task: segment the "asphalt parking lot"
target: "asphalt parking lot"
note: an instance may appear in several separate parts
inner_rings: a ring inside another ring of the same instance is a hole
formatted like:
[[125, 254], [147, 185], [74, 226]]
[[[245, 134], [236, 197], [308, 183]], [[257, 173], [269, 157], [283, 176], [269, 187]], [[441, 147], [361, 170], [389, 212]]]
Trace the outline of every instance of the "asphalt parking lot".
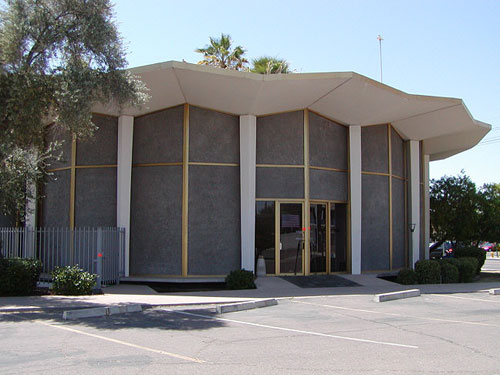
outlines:
[[155, 308], [141, 312], [68, 322], [61, 320], [61, 312], [37, 313], [0, 313], [0, 374], [66, 374], [70, 373], [115, 374], [189, 374], [202, 372], [212, 374], [293, 374], [297, 373], [354, 374], [499, 374], [498, 357], [500, 338], [500, 297], [479, 292], [455, 294], [427, 294], [420, 297], [382, 303], [374, 303], [371, 295], [315, 296], [280, 300], [279, 305], [260, 309], [217, 315], [208, 307], [186, 310], [182, 308]]

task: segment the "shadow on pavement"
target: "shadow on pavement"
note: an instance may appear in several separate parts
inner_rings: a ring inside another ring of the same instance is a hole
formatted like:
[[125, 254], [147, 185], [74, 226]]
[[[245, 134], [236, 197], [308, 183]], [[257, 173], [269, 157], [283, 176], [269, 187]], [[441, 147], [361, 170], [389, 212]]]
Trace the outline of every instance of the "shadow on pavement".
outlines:
[[178, 310], [167, 311], [164, 309], [147, 309], [142, 312], [119, 314], [114, 315], [73, 320], [62, 320], [62, 311], [56, 310], [32, 312], [0, 313], [0, 323], [13, 323], [43, 321], [50, 324], [63, 324], [72, 328], [87, 327], [98, 329], [103, 331], [112, 330], [110, 331], [125, 329], [161, 329], [167, 331], [190, 331], [195, 330], [200, 331], [223, 327], [226, 325], [223, 321], [191, 315], [176, 313], [175, 311], [202, 315], [210, 317], [215, 316], [213, 309], [204, 309]]

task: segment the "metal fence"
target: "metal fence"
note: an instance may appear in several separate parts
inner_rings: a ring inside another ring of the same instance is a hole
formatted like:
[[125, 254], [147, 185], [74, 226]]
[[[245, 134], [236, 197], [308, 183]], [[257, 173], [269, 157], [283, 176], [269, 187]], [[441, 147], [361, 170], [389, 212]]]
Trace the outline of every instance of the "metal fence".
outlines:
[[0, 252], [4, 258], [18, 257], [39, 259], [42, 263], [42, 272], [39, 281], [50, 281], [52, 271], [57, 267], [77, 265], [86, 271], [97, 274], [100, 278], [100, 283], [108, 285], [118, 283], [120, 277], [124, 275], [125, 261], [124, 256], [125, 242], [125, 229], [113, 227], [99, 227], [97, 228], [39, 228], [35, 229], [21, 228], [0, 228]]

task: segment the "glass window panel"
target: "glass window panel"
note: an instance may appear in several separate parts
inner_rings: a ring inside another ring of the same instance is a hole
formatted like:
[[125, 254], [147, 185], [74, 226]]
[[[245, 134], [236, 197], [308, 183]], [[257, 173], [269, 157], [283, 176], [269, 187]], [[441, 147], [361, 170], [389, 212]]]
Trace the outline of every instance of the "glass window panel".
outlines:
[[264, 256], [266, 267], [266, 274], [275, 274], [275, 201], [256, 201], [256, 217], [255, 238], [256, 254], [255, 252], [256, 262], [259, 256]]
[[302, 273], [302, 257], [303, 239], [302, 216], [302, 204], [290, 203], [282, 203], [280, 206], [280, 273], [291, 273], [298, 274]]
[[347, 223], [346, 219], [347, 213], [347, 208], [346, 204], [331, 204], [330, 218], [331, 232], [331, 238], [330, 242], [331, 246], [331, 272], [343, 272], [347, 271], [347, 248], [346, 244], [347, 234]]
[[310, 273], [317, 273], [326, 272], [326, 265], [327, 261], [326, 256], [326, 246], [327, 230], [326, 223], [327, 217], [326, 204], [311, 204], [310, 207]]

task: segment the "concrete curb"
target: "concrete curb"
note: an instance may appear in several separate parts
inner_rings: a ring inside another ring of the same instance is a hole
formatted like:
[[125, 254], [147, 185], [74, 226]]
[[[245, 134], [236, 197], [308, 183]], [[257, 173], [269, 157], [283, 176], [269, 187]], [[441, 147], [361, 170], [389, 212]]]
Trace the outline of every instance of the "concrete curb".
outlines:
[[73, 320], [83, 318], [95, 317], [106, 316], [125, 313], [138, 312], [142, 312], [142, 306], [139, 304], [133, 304], [131, 305], [113, 306], [92, 308], [64, 311], [62, 318], [65, 320]]
[[216, 313], [221, 314], [231, 312], [241, 311], [270, 306], [277, 305], [278, 301], [274, 299], [269, 299], [247, 302], [243, 302], [230, 304], [218, 305], [216, 307]]
[[500, 295], [500, 289], [490, 289], [489, 292], [490, 295]]
[[374, 296], [374, 301], [377, 302], [383, 302], [395, 300], [408, 298], [420, 296], [421, 294], [419, 289], [412, 289], [410, 290], [400, 291], [389, 293], [378, 294]]
[[[158, 307], [186, 307], [211, 306], [219, 304], [223, 304], [247, 302], [249, 300], [237, 301], [231, 300], [222, 302], [219, 300], [216, 301], [190, 302], [166, 303], [162, 302], [156, 303], [147, 303], [133, 302], [133, 303], [142, 305], [143, 310]], [[31, 313], [44, 312], [48, 313], [62, 311], [62, 312], [67, 311], [73, 307], [69, 305], [67, 306], [49, 306], [47, 307], [21, 306], [9, 308], [0, 308], [0, 314], [7, 313]], [[91, 309], [101, 307], [106, 307], [105, 303], [94, 304], [96, 303], [92, 303], [88, 304], [75, 306], [75, 309]]]

